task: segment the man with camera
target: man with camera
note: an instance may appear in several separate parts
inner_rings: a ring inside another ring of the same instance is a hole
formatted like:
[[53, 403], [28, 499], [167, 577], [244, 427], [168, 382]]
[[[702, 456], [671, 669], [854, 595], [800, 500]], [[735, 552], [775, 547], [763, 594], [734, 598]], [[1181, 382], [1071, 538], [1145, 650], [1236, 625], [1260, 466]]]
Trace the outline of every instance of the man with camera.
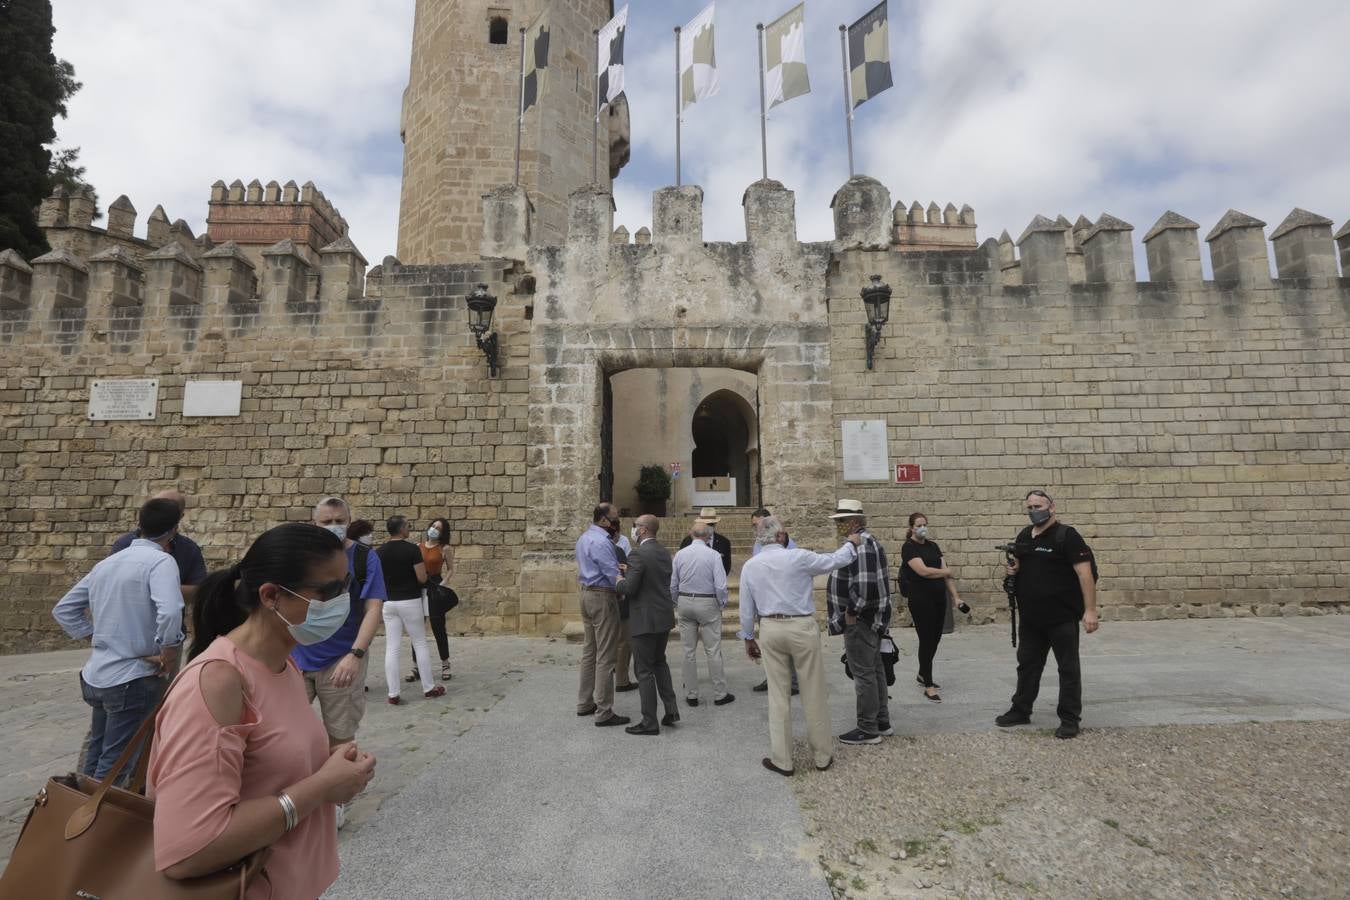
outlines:
[[1092, 553], [1078, 531], [1058, 520], [1053, 499], [1045, 491], [1033, 490], [1026, 495], [1026, 512], [1032, 524], [1018, 534], [1015, 545], [1015, 560], [1006, 567], [1015, 582], [1015, 594], [1021, 617], [1017, 655], [1017, 686], [1009, 710], [994, 720], [1000, 728], [1029, 723], [1047, 656], [1052, 649], [1058, 665], [1060, 688], [1057, 712], [1061, 721], [1055, 736], [1064, 740], [1078, 736], [1082, 706], [1078, 623], [1080, 618], [1088, 635], [1099, 629]]

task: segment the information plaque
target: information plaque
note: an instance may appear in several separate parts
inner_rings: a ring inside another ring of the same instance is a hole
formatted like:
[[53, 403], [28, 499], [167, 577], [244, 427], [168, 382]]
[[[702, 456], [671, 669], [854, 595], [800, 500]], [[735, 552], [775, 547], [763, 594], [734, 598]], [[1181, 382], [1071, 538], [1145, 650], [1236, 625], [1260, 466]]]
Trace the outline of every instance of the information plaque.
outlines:
[[183, 417], [231, 417], [240, 415], [242, 390], [242, 381], [190, 381], [185, 383], [183, 406]]
[[123, 380], [91, 380], [87, 417], [94, 421], [123, 420], [153, 420], [156, 416], [159, 383], [157, 379], [127, 379]]
[[846, 420], [842, 422], [844, 482], [890, 482], [892, 475], [888, 452], [886, 420]]

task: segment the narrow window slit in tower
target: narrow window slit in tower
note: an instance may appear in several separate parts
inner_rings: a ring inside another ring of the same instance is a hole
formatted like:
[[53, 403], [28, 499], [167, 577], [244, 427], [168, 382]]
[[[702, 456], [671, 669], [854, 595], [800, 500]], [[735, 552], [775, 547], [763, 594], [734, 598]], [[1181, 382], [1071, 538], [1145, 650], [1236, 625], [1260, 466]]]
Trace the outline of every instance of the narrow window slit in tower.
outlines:
[[494, 17], [490, 19], [489, 32], [489, 40], [491, 44], [504, 45], [508, 43], [508, 22], [506, 18], [502, 17]]

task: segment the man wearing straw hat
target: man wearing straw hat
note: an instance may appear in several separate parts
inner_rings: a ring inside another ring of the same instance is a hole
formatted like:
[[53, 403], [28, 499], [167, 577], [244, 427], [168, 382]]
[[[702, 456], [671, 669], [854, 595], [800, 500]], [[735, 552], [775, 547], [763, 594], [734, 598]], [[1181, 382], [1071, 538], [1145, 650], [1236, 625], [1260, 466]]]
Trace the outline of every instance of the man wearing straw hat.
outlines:
[[[729, 575], [732, 567], [732, 547], [730, 541], [722, 535], [716, 532], [716, 525], [720, 521], [716, 509], [711, 507], [704, 507], [695, 523], [709, 526], [713, 533], [711, 547], [721, 555], [725, 574]], [[692, 543], [692, 538], [687, 535], [680, 544], [680, 549], [684, 549]]]

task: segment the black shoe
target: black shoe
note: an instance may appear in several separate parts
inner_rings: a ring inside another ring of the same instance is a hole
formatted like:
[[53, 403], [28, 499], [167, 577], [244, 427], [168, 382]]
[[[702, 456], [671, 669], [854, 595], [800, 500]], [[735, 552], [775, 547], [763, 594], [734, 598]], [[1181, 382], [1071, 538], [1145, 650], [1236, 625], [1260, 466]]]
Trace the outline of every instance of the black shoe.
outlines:
[[625, 728], [626, 733], [634, 735], [659, 735], [660, 731], [659, 727], [653, 726], [649, 727], [639, 724]]
[[880, 734], [866, 732], [858, 728], [854, 729], [839, 736], [838, 739], [841, 743], [851, 745], [873, 745], [882, 743]]
[[611, 727], [615, 726], [626, 725], [632, 721], [629, 717], [613, 714], [605, 719], [596, 721], [595, 724], [598, 727]]
[[790, 777], [794, 774], [793, 770], [785, 770], [778, 767], [773, 763], [771, 759], [766, 757], [762, 759], [762, 763], [763, 767], [770, 771], [781, 775]]
[[755, 692], [766, 692], [768, 688], [767, 679], [766, 679], [758, 685], [755, 686], [751, 689]]
[[1002, 727], [1008, 727], [1029, 724], [1031, 720], [1030, 716], [1011, 708], [1010, 710], [996, 717], [994, 721], [997, 726]]
[[791, 696], [795, 696], [799, 694], [799, 690], [798, 687], [794, 686], [791, 690]]
[[667, 712], [661, 721], [661, 725], [667, 727], [676, 726], [680, 721], [679, 714]]
[[589, 716], [594, 714], [597, 708], [595, 705], [591, 705], [590, 707], [584, 710], [577, 710], [577, 716], [581, 717], [584, 716]]
[[823, 766], [816, 766], [816, 770], [823, 772], [829, 770], [832, 766], [834, 762], [834, 758], [832, 756], [827, 763]]
[[1062, 739], [1071, 739], [1078, 736], [1080, 729], [1078, 725], [1065, 722], [1061, 722], [1055, 733], [1055, 737]]
[[617, 692], [626, 692], [636, 690], [639, 686], [635, 683], [629, 683], [631, 684], [616, 685], [615, 690]]
[[[935, 693], [931, 694], [928, 693], [926, 688], [924, 695], [926, 699], [932, 702], [941, 703], [942, 699], [939, 694]], [[932, 687], [936, 690], [936, 686]]]
[[935, 683], [926, 686], [921, 677], [916, 676], [916, 683], [923, 687], [932, 687], [936, 689], [940, 689], [940, 685]]
[[735, 694], [727, 693], [722, 698], [715, 699], [714, 704], [720, 706], [734, 702], [735, 698]]
[[699, 698], [695, 697], [686, 698], [686, 703], [691, 707], [697, 707], [699, 704]]

